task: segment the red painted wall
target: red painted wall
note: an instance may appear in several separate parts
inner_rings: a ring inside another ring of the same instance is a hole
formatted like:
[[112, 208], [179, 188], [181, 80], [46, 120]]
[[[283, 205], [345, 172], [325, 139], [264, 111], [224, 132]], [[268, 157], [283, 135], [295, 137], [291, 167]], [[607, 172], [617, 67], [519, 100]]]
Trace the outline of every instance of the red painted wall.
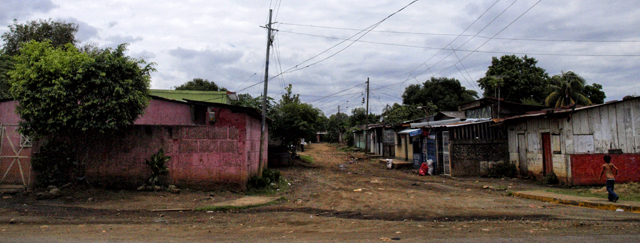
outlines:
[[[571, 161], [572, 183], [574, 185], [604, 185], [606, 181], [604, 175], [602, 180], [597, 180], [601, 172], [601, 167], [604, 162], [603, 159], [604, 154], [582, 154], [578, 155], [571, 155]], [[615, 165], [620, 171], [616, 177], [616, 182], [619, 183], [630, 181], [640, 182], [640, 154], [620, 154], [618, 155], [610, 155], [612, 158], [611, 163]]]
[[145, 113], [133, 123], [137, 125], [192, 125], [194, 124], [191, 118], [191, 109], [189, 104], [156, 99], [151, 99], [149, 105], [145, 110]]

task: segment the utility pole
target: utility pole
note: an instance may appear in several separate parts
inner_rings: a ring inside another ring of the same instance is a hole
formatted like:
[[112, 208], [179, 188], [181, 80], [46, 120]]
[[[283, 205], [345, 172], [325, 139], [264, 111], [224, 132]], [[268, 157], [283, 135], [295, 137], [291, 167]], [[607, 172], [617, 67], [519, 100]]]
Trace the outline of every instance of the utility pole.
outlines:
[[367, 80], [366, 85], [367, 83], [366, 92], [367, 92], [366, 99], [366, 107], [365, 122], [366, 120], [365, 129], [365, 156], [369, 151], [369, 137], [370, 135], [368, 131], [368, 127], [369, 123], [368, 119], [369, 111], [368, 113], [369, 107], [369, 78], [367, 78]]
[[263, 157], [264, 155], [266, 135], [266, 111], [267, 113], [266, 106], [267, 99], [268, 77], [269, 61], [270, 51], [270, 47], [272, 43], [272, 30], [271, 26], [272, 18], [272, 8], [269, 11], [269, 20], [266, 26], [267, 30], [267, 39], [266, 60], [265, 71], [264, 84], [264, 88], [262, 106], [262, 112], [261, 131], [260, 142], [259, 163], [258, 172], [261, 176], [264, 168]]

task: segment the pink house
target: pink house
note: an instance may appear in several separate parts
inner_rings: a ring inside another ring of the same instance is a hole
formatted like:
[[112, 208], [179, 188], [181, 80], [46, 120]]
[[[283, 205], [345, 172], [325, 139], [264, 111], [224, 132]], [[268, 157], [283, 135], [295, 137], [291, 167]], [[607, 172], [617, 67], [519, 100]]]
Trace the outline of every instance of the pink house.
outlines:
[[[203, 189], [245, 189], [249, 179], [267, 165], [267, 142], [262, 158], [259, 158], [260, 146], [261, 114], [255, 109], [225, 104], [190, 101], [177, 101], [153, 96], [143, 116], [139, 117], [130, 128], [118, 134], [97, 136], [89, 141], [83, 141], [82, 146], [78, 148], [78, 158], [85, 163], [84, 177], [91, 183], [114, 188], [134, 188], [144, 184], [151, 174], [144, 161], [161, 148], [172, 158], [168, 163], [169, 173], [166, 179], [168, 183], [183, 187]], [[10, 139], [14, 145], [19, 141], [19, 134], [13, 129], [19, 120], [15, 111], [16, 101], [0, 101], [0, 123], [9, 128], [3, 141]], [[0, 184], [19, 183], [29, 186], [33, 184], [33, 174], [28, 163], [31, 150], [23, 150], [24, 156], [20, 158], [23, 171], [28, 170], [31, 177], [20, 182], [20, 171], [4, 166], [12, 160], [3, 158], [0, 164], [3, 175], [7, 170], [13, 179], [0, 182]], [[11, 153], [12, 149], [2, 144], [3, 155]]]

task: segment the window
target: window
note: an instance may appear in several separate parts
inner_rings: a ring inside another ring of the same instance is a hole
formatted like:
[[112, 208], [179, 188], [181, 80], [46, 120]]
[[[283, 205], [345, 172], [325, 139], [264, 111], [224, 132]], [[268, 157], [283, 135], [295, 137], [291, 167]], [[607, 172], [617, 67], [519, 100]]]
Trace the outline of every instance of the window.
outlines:
[[25, 148], [31, 148], [32, 146], [32, 139], [29, 137], [21, 134], [20, 137], [20, 147]]
[[561, 154], [561, 148], [560, 135], [558, 134], [552, 134], [551, 141], [552, 150], [553, 154]]

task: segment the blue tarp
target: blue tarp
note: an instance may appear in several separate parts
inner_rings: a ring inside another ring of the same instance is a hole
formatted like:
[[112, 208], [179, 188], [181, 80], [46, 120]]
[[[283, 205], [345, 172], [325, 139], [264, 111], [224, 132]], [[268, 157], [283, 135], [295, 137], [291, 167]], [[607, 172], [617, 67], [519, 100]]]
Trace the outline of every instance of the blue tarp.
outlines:
[[401, 131], [397, 134], [409, 134], [409, 136], [412, 136], [410, 137], [421, 135], [422, 132], [421, 129], [408, 129]]

